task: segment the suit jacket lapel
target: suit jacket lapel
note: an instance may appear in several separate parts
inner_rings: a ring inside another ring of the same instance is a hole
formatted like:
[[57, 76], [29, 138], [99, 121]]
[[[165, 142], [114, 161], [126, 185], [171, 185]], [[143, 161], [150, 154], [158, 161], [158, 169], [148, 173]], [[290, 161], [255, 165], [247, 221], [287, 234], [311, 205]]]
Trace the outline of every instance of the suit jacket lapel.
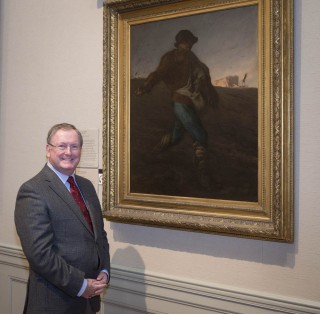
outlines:
[[92, 235], [92, 232], [81, 211], [71, 194], [63, 183], [57, 175], [46, 165], [43, 169], [42, 171], [45, 177], [45, 180], [50, 188], [67, 204], [66, 209], [67, 209], [71, 210], [84, 226]]

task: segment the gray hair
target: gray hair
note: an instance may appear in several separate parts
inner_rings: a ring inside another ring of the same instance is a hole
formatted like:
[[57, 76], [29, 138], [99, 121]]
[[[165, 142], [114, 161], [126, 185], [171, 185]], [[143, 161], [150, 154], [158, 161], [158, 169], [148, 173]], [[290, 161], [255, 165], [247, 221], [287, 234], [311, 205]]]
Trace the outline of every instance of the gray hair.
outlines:
[[66, 123], [60, 123], [51, 127], [51, 128], [48, 133], [47, 138], [47, 144], [51, 144], [51, 140], [54, 135], [55, 135], [57, 131], [62, 130], [75, 130], [77, 133], [79, 137], [80, 143], [81, 148], [83, 144], [83, 138], [81, 133], [74, 125]]

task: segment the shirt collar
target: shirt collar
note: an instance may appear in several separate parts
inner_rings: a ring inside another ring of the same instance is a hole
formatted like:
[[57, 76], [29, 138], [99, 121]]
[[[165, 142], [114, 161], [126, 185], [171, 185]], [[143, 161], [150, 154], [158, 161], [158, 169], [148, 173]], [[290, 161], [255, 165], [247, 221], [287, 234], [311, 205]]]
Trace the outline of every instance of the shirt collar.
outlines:
[[[48, 161], [47, 164], [50, 169], [54, 171], [61, 181], [62, 181], [65, 185], [67, 181], [69, 177], [69, 176], [64, 174], [60, 172], [55, 168], [54, 168], [52, 164]], [[70, 175], [74, 177], [74, 174]]]

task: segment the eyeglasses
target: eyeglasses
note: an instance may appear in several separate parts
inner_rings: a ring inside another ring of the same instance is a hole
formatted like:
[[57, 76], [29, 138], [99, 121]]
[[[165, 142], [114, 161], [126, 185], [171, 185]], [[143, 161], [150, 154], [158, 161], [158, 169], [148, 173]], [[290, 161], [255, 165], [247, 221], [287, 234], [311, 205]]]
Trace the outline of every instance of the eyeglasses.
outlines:
[[70, 150], [75, 152], [80, 150], [80, 146], [75, 144], [65, 145], [66, 144], [54, 145], [50, 143], [47, 144], [55, 148], [56, 148], [60, 151], [66, 151], [69, 147], [70, 149]]

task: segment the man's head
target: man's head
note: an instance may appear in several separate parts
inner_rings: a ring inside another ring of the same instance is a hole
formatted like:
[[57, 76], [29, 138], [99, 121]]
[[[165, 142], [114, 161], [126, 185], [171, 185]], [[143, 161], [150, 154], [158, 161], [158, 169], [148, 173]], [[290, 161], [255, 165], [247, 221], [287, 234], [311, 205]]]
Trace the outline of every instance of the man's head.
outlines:
[[80, 131], [75, 128], [77, 127], [67, 123], [55, 124], [49, 131], [47, 138], [46, 152], [46, 156], [48, 160], [52, 165], [56, 169], [62, 173], [68, 175], [73, 174], [77, 166], [80, 161], [81, 154], [81, 150], [83, 143], [83, 139]]
[[188, 45], [191, 48], [198, 40], [199, 39], [195, 36], [194, 36], [192, 32], [188, 30], [180, 30], [177, 34], [175, 38], [176, 42], [175, 43], [175, 47], [177, 47], [182, 44]]

